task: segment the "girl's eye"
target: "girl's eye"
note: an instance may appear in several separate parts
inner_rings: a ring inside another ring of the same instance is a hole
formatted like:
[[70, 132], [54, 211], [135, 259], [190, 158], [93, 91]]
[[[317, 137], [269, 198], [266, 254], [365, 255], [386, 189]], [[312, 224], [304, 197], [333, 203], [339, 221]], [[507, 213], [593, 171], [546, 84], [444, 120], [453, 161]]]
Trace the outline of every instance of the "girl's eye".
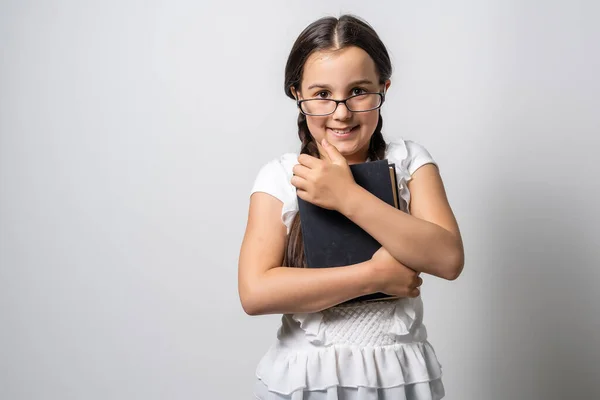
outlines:
[[356, 88], [352, 89], [352, 95], [357, 95], [362, 94], [367, 92], [367, 91], [361, 88]]
[[316, 94], [316, 97], [321, 98], [326, 98], [328, 96], [328, 92], [326, 91], [321, 91]]

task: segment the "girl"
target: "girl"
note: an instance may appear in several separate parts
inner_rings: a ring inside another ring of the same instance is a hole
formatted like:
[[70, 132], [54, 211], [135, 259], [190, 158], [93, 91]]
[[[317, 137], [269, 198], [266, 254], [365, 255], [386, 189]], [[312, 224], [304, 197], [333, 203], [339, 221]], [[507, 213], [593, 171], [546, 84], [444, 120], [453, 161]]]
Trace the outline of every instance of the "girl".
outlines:
[[[441, 367], [427, 338], [420, 295], [421, 272], [452, 280], [462, 272], [464, 255], [461, 237], [435, 162], [423, 146], [408, 140], [386, 143], [382, 135], [382, 119], [379, 111], [390, 85], [391, 65], [388, 52], [376, 33], [367, 23], [355, 17], [346, 15], [339, 18], [322, 18], [311, 24], [300, 34], [290, 53], [285, 70], [285, 92], [299, 106], [298, 132], [301, 143], [300, 155], [288, 153], [265, 164], [259, 172], [251, 192], [248, 221], [239, 259], [239, 294], [244, 311], [250, 315], [283, 313], [276, 341], [259, 362], [256, 372], [255, 397], [262, 400], [344, 400], [407, 399], [424, 400], [441, 399], [444, 395]], [[301, 229], [296, 196], [319, 206], [340, 212], [375, 238], [382, 246], [369, 261], [349, 266], [305, 269]], [[348, 165], [385, 158], [396, 164], [398, 187], [402, 202], [399, 210], [373, 196], [354, 182]], [[340, 304], [359, 295], [382, 292], [399, 297], [392, 301]]]

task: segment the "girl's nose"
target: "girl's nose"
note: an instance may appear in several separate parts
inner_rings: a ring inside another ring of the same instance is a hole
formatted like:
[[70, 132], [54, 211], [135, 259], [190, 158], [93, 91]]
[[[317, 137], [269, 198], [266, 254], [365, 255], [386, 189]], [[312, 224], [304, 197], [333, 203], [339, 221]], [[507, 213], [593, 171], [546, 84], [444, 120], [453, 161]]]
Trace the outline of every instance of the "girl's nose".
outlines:
[[346, 105], [342, 103], [339, 103], [332, 117], [336, 120], [346, 120], [351, 117], [352, 113], [353, 112], [349, 111]]

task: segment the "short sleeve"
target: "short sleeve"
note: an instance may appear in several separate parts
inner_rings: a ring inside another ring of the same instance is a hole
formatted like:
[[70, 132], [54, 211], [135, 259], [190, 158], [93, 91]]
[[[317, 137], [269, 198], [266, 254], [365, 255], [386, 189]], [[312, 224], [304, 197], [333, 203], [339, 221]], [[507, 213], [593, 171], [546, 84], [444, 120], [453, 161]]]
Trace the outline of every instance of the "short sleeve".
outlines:
[[284, 186], [286, 181], [286, 175], [279, 160], [275, 159], [263, 165], [260, 169], [255, 179], [250, 195], [256, 192], [263, 192], [271, 195], [283, 202], [286, 200], [286, 195]]
[[408, 184], [412, 179], [412, 174], [423, 165], [428, 164], [433, 164], [437, 166], [430, 153], [421, 144], [408, 140], [393, 141], [389, 143], [386, 149], [386, 156], [390, 162], [394, 163], [396, 167], [396, 175], [398, 186], [398, 192], [401, 198], [400, 209], [409, 213], [411, 196], [408, 188]]
[[433, 164], [439, 167], [433, 158], [426, 148], [422, 145], [416, 142], [408, 140], [405, 140], [407, 151], [407, 161], [408, 159], [407, 167], [408, 173], [412, 176], [417, 169], [426, 164]]
[[289, 233], [293, 219], [298, 210], [296, 191], [293, 185], [291, 184], [292, 170], [293, 165], [297, 162], [297, 156], [293, 154], [284, 154], [281, 158], [275, 159], [263, 165], [258, 172], [251, 190], [250, 195], [256, 192], [264, 192], [278, 199], [283, 203], [282, 210], [282, 222], [286, 226], [288, 234]]

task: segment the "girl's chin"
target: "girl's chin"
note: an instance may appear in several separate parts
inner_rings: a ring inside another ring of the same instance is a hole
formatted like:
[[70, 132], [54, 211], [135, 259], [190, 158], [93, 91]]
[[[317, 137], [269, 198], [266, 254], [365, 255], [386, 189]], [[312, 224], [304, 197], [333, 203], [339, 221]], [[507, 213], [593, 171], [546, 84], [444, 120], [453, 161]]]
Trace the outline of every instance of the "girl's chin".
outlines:
[[328, 138], [329, 143], [333, 145], [341, 155], [346, 156], [344, 157], [352, 156], [359, 152], [362, 146], [361, 146], [355, 141], [342, 140], [342, 141], [337, 140], [333, 140]]
[[345, 140], [336, 140], [335, 138], [331, 138], [327, 137], [328, 142], [334, 146], [335, 146], [338, 151], [339, 152], [344, 155], [353, 153], [356, 149], [356, 145], [353, 141]]

